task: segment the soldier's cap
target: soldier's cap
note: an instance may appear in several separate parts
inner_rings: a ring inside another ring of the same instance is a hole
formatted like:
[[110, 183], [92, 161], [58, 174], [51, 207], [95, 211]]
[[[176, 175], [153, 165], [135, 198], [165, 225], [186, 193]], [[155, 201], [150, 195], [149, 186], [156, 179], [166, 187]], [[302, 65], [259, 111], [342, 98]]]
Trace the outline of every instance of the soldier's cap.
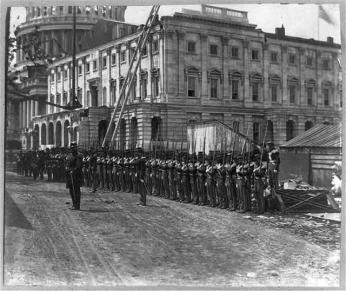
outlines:
[[70, 147], [77, 147], [77, 142], [73, 141], [72, 143], [71, 141]]

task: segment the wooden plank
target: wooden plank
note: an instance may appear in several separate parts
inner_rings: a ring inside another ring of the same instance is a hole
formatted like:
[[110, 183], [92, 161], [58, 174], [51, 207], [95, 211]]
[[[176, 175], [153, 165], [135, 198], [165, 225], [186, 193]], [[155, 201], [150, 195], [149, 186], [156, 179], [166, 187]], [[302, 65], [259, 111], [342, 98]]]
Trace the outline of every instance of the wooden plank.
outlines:
[[323, 159], [327, 160], [330, 159], [337, 160], [341, 160], [342, 158], [342, 156], [341, 155], [327, 154], [322, 155], [318, 154], [311, 154], [311, 159]]

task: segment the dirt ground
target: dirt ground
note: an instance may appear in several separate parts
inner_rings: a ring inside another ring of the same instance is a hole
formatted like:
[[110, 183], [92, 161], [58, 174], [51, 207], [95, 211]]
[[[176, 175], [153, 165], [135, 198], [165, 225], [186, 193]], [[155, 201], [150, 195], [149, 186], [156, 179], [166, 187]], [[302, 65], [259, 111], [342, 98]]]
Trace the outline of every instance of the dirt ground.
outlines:
[[81, 211], [70, 211], [70, 200], [64, 184], [33, 180], [27, 177], [19, 177], [13, 173], [7, 173], [5, 197], [5, 236], [4, 275], [5, 285], [44, 286], [175, 286], [179, 285], [196, 286], [339, 286], [340, 250], [340, 224], [294, 215], [265, 214], [260, 216], [180, 203], [160, 198], [148, 196], [148, 207], [138, 207], [139, 195], [130, 193], [116, 193], [108, 191], [101, 191], [93, 194], [86, 188], [82, 188]]

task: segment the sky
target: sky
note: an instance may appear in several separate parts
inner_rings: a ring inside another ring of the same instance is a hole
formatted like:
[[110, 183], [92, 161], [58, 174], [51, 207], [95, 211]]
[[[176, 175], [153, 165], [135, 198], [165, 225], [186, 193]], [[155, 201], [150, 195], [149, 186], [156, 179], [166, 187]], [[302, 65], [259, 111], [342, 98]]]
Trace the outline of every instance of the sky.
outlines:
[[[285, 5], [279, 4], [233, 4], [229, 5], [223, 4], [219, 5], [213, 4], [214, 6], [225, 7], [238, 10], [247, 11], [249, 22], [256, 25], [265, 32], [274, 33], [276, 27], [280, 27], [284, 25], [287, 35], [306, 38], [312, 38], [322, 40], [326, 40], [327, 36], [333, 36], [335, 43], [340, 43], [340, 23], [339, 6], [336, 4], [323, 4], [323, 8], [327, 11], [334, 24], [330, 24], [318, 18], [318, 5], [312, 4], [289, 4]], [[135, 24], [140, 24], [145, 23], [152, 6], [128, 6], [125, 15], [125, 21]], [[161, 5], [159, 12], [160, 17], [166, 15], [172, 15], [176, 12], [181, 12], [182, 8], [197, 10], [201, 10], [201, 5]], [[13, 31], [16, 26], [25, 20], [25, 9], [20, 7], [13, 7], [11, 17], [11, 30]], [[318, 34], [318, 25], [319, 27], [319, 37]]]

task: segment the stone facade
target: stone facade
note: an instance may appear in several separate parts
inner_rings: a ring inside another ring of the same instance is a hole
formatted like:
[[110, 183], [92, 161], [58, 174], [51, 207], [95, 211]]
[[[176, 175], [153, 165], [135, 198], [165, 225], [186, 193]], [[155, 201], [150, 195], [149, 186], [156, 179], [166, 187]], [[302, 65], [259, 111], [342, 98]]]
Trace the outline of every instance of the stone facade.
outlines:
[[[18, 48], [16, 54], [16, 62], [15, 69], [21, 82], [20, 91], [36, 99], [35, 101], [31, 99], [18, 101], [19, 100], [8, 95], [8, 100], [12, 107], [18, 107], [19, 115], [19, 122], [16, 131], [20, 133], [20, 138], [24, 149], [34, 147], [33, 140], [35, 134], [38, 135], [33, 130], [32, 117], [43, 115], [47, 113], [44, 101], [47, 97], [47, 66], [50, 62], [67, 56], [72, 54], [73, 32], [73, 6], [36, 6], [26, 8], [26, 21], [17, 27], [15, 32]], [[137, 26], [124, 23], [124, 17], [126, 6], [76, 6], [76, 52], [83, 51], [90, 48], [133, 33], [137, 30]], [[31, 58], [32, 51], [41, 52], [35, 57]]]
[[[246, 12], [232, 10], [203, 5], [202, 12], [186, 11], [169, 16], [162, 17], [153, 31], [136, 77], [136, 83], [125, 111], [116, 142], [122, 147], [149, 147], [150, 140], [179, 140], [186, 139], [186, 124], [194, 120], [216, 119], [236, 128], [258, 143], [262, 143], [266, 131], [266, 140], [272, 139], [276, 145], [281, 145], [287, 140], [301, 133], [316, 123], [326, 122], [335, 123], [341, 120], [340, 68], [338, 61], [341, 52], [340, 45], [334, 44], [330, 37], [326, 42], [287, 36], [283, 27], [276, 29], [275, 33], [265, 33], [248, 22]], [[122, 80], [126, 75], [139, 32], [107, 43], [96, 48], [80, 52], [77, 56], [77, 92], [83, 107], [75, 113], [83, 116], [74, 120], [74, 126], [77, 130], [80, 144], [88, 146], [102, 141], [103, 134], [111, 115], [112, 106], [119, 96]], [[48, 88], [50, 100], [56, 103], [65, 104], [69, 99], [71, 59], [67, 58], [55, 62], [49, 67]], [[46, 115], [34, 118], [34, 125], [38, 126], [41, 140], [42, 127], [48, 128], [48, 124], [52, 121], [52, 136], [65, 134], [56, 130], [56, 123], [51, 118], [57, 115], [71, 124], [70, 113], [48, 106]], [[56, 136], [50, 143], [47, 136], [44, 144], [56, 144]], [[78, 137], [70, 132], [70, 140]]]

